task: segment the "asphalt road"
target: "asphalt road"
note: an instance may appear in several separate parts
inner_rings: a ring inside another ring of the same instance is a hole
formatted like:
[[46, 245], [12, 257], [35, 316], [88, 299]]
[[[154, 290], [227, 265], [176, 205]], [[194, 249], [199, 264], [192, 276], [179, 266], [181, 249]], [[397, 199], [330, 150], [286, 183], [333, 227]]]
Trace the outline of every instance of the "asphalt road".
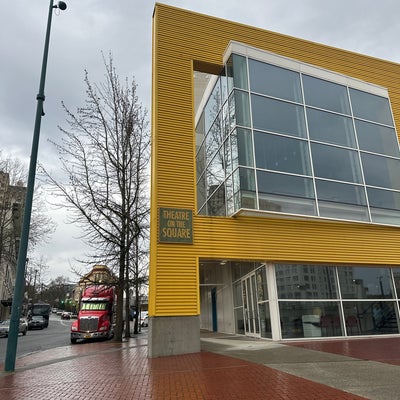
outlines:
[[[17, 348], [17, 358], [23, 357], [25, 355], [42, 350], [46, 350], [57, 347], [62, 346], [70, 345], [70, 329], [71, 321], [67, 320], [61, 320], [59, 316], [52, 314], [51, 313], [48, 327], [41, 330], [29, 330], [25, 336], [19, 333]], [[5, 358], [7, 343], [7, 337], [0, 337], [0, 362], [4, 362]]]

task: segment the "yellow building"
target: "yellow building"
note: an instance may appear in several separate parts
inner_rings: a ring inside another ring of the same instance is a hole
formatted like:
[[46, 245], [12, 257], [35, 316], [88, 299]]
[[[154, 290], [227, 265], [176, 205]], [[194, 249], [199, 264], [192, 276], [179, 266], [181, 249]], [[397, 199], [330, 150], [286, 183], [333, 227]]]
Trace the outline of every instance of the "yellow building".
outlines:
[[200, 329], [259, 337], [274, 340], [399, 334], [400, 260], [400, 155], [396, 130], [400, 117], [400, 65], [371, 57], [164, 5], [156, 4], [153, 18], [153, 57], [150, 286], [149, 301], [149, 357], [200, 351]]

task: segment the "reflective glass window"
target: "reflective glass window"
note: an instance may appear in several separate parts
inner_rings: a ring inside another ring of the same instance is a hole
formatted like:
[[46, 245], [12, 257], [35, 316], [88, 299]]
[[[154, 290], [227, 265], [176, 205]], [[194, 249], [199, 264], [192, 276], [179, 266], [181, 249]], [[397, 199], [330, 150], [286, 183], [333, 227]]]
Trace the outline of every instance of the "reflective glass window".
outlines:
[[370, 206], [372, 207], [388, 209], [396, 210], [400, 210], [400, 192], [397, 192], [379, 189], [373, 188], [367, 188], [368, 197]]
[[357, 152], [356, 151], [330, 146], [315, 143], [311, 143], [312, 156], [315, 176], [317, 177], [335, 180], [358, 183], [362, 183], [361, 174], [361, 169]]
[[351, 118], [332, 113], [309, 108], [307, 108], [307, 119], [310, 139], [313, 140], [329, 143], [350, 147], [355, 147], [355, 137], [352, 119]]
[[260, 333], [261, 337], [266, 338], [272, 338], [272, 329], [270, 313], [268, 301], [263, 303], [259, 304], [259, 308], [260, 328]]
[[234, 94], [235, 104], [235, 125], [239, 125], [245, 127], [250, 127], [250, 113], [249, 96], [247, 92], [243, 92], [241, 91], [235, 90]]
[[204, 171], [206, 164], [205, 148], [205, 144], [203, 143], [200, 147], [199, 151], [197, 152], [196, 161], [196, 168], [197, 178], [198, 180], [200, 176]]
[[342, 297], [344, 299], [360, 299], [393, 298], [394, 296], [393, 290], [391, 282], [390, 269], [388, 268], [360, 267], [338, 267], [338, 274]]
[[247, 66], [247, 62], [245, 57], [234, 54], [233, 55], [233, 83], [235, 88], [246, 89], [248, 89], [248, 83]]
[[268, 300], [268, 290], [266, 274], [265, 266], [262, 267], [256, 270], [256, 274], [257, 294], [257, 300], [260, 302], [267, 300]]
[[283, 174], [271, 173], [272, 172], [257, 171], [257, 179], [259, 192], [284, 195], [314, 199], [314, 193], [312, 180], [313, 179]]
[[221, 129], [221, 122], [219, 117], [215, 119], [213, 124], [206, 137], [206, 151], [207, 163], [212, 158], [219, 149], [223, 142], [223, 135]]
[[391, 268], [394, 280], [395, 289], [397, 294], [397, 298], [400, 299], [400, 268]]
[[369, 154], [362, 153], [361, 156], [364, 171], [365, 181], [367, 185], [382, 187], [392, 189], [400, 190], [400, 160]]
[[208, 100], [204, 110], [205, 124], [205, 131], [206, 133], [213, 123], [220, 110], [221, 105], [221, 101], [220, 82], [218, 79]]
[[390, 108], [388, 99], [369, 93], [351, 88], [350, 89], [350, 95], [352, 106], [354, 116], [360, 118], [388, 125], [393, 126], [393, 122]]
[[355, 123], [359, 145], [360, 149], [385, 155], [396, 157], [400, 157], [398, 142], [395, 129], [379, 125], [358, 120], [356, 120]]
[[231, 143], [229, 137], [225, 140], [223, 150], [224, 148], [224, 154], [223, 166], [225, 173], [225, 175], [229, 175], [232, 171], [232, 162]]
[[205, 124], [204, 111], [203, 111], [198, 121], [196, 128], [196, 143], [198, 147], [203, 141], [205, 137], [206, 132], [205, 129]]
[[306, 75], [302, 76], [305, 100], [305, 104], [316, 107], [349, 115], [350, 113], [350, 109], [347, 91], [346, 87], [338, 84], [317, 78]]
[[360, 205], [366, 206], [366, 199], [364, 187], [355, 185], [322, 180], [317, 179], [316, 184], [317, 194], [318, 200], [322, 200], [326, 201]]
[[[300, 296], [294, 296], [300, 299], [314, 298], [325, 299], [334, 299], [338, 298], [338, 291], [336, 279], [335, 268], [330, 266], [324, 266], [320, 265], [313, 269], [307, 268], [303, 265], [299, 265], [277, 264], [275, 267], [276, 274], [279, 277], [278, 299], [288, 299], [294, 290], [298, 292]], [[309, 283], [313, 280], [319, 282], [316, 289], [313, 289]], [[295, 284], [290, 282], [289, 281], [295, 274], [299, 277]]]
[[299, 73], [279, 67], [273, 65], [250, 59], [249, 60], [250, 89], [254, 92], [297, 102], [302, 102], [300, 79]]
[[206, 200], [207, 193], [205, 177], [207, 175], [203, 174], [200, 178], [197, 183], [197, 205], [199, 210], [204, 204]]
[[265, 130], [289, 135], [299, 137], [306, 137], [306, 133], [304, 111], [303, 107], [293, 104], [256, 95], [251, 95], [252, 107], [253, 128], [258, 129]]
[[347, 334], [348, 336], [367, 335], [394, 334], [398, 334], [398, 320], [394, 301], [364, 301], [362, 302], [353, 301], [349, 302], [343, 302], [344, 315]]
[[[298, 338], [321, 337], [342, 336], [344, 332], [340, 317], [339, 302], [330, 302], [308, 301], [301, 302], [285, 301], [279, 301], [279, 308], [281, 325], [282, 339]], [[294, 299], [296, 291], [292, 293]]]
[[241, 190], [250, 191], [255, 191], [255, 180], [254, 171], [253, 169], [245, 168], [239, 168], [240, 180], [240, 188]]
[[225, 177], [224, 164], [223, 152], [219, 150], [207, 168], [207, 181], [210, 188], [215, 187], [221, 184], [223, 181]]
[[316, 186], [319, 210], [320, 216], [330, 218], [350, 220], [361, 221], [369, 221], [369, 215], [366, 202], [365, 190], [363, 186], [359, 186], [329, 181], [316, 180]]
[[229, 135], [230, 129], [229, 109], [228, 102], [226, 101], [223, 106], [222, 109], [222, 122], [221, 120], [222, 126], [222, 135], [225, 137]]
[[256, 164], [257, 168], [269, 169], [272, 170], [307, 175], [311, 175], [311, 167], [309, 157], [308, 143], [306, 141], [275, 135], [259, 132], [255, 132], [254, 135], [255, 144]]
[[232, 91], [234, 86], [233, 81], [233, 55], [231, 55], [227, 61], [225, 66], [226, 78], [227, 85], [228, 97], [229, 97]]
[[253, 166], [254, 160], [253, 156], [253, 152], [252, 135], [250, 130], [245, 129], [241, 128], [237, 128], [231, 135], [232, 150], [233, 156], [233, 168], [235, 168], [239, 165], [244, 166]]
[[220, 185], [217, 189], [212, 195], [209, 199], [207, 203], [208, 215], [224, 216], [226, 215], [225, 200], [225, 190], [224, 185]]
[[221, 97], [222, 103], [226, 102], [226, 101], [228, 97], [228, 78], [225, 72], [226, 71], [225, 67], [220, 77], [221, 93]]

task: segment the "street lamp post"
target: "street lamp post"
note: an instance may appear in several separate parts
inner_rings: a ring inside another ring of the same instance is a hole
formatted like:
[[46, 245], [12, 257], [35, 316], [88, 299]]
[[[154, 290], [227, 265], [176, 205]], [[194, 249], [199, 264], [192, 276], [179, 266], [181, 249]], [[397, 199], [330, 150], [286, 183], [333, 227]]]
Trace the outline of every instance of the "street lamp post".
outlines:
[[28, 178], [21, 238], [18, 255], [16, 275], [13, 297], [11, 314], [11, 318], [7, 343], [4, 371], [9, 372], [14, 372], [19, 328], [19, 321], [21, 312], [25, 272], [25, 266], [28, 243], [32, 206], [38, 150], [41, 121], [41, 117], [44, 115], [43, 110], [43, 103], [45, 99], [44, 91], [47, 63], [52, 16], [53, 9], [65, 10], [67, 6], [63, 1], [59, 1], [57, 5], [53, 5], [53, 0], [50, 0], [44, 49], [40, 79], [39, 92], [36, 98], [37, 102], [36, 114], [32, 144]]

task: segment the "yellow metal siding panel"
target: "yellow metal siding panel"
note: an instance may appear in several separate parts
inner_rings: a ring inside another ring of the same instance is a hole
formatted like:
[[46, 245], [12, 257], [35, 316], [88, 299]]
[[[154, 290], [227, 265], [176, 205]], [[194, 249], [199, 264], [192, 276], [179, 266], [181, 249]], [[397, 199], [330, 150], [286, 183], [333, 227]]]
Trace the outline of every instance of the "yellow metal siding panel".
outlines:
[[157, 240], [157, 216], [159, 207], [189, 208], [195, 212], [195, 162], [194, 158], [195, 138], [194, 132], [192, 66], [194, 60], [210, 64], [222, 65], [223, 54], [228, 44], [232, 40], [292, 58], [388, 88], [396, 125], [400, 128], [400, 65], [393, 63], [251, 27], [181, 10], [173, 7], [156, 4], [153, 25], [153, 93], [152, 126], [152, 169], [150, 291], [149, 305], [150, 315], [195, 315], [199, 313], [198, 258], [215, 258], [286, 262], [308, 262], [338, 264], [381, 265], [400, 265], [400, 229], [375, 225], [315, 220], [297, 220], [278, 218], [240, 216], [233, 218], [193, 216], [193, 231], [194, 241], [192, 245], [160, 244]]

